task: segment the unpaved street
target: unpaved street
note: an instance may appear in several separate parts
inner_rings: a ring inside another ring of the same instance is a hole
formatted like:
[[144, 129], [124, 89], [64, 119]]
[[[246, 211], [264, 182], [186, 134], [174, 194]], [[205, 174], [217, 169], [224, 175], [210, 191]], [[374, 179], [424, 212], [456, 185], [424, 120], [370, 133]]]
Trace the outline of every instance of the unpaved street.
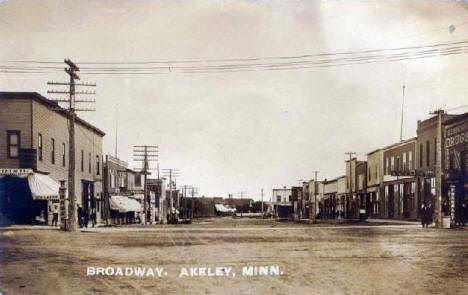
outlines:
[[[246, 221], [222, 220], [214, 222], [180, 226], [109, 228], [100, 228], [71, 234], [49, 229], [3, 228], [1, 234], [1, 292], [6, 295], [23, 294], [269, 294], [468, 294], [468, 231], [464, 229], [450, 230], [423, 229], [415, 225], [330, 226], [279, 224], [268, 222], [253, 225]], [[87, 267], [109, 267], [163, 267], [168, 275], [163, 277], [87, 276]], [[178, 277], [182, 267], [214, 267], [230, 266], [237, 275], [226, 277], [207, 276], [203, 277]], [[262, 266], [278, 265], [284, 275], [252, 276], [242, 276], [242, 266]]]

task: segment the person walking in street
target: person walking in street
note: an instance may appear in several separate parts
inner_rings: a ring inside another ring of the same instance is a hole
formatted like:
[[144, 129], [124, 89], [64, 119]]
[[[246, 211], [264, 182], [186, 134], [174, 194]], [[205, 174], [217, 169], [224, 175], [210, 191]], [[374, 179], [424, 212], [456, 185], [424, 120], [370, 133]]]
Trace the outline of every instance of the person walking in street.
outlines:
[[425, 205], [426, 204], [422, 204], [420, 209], [420, 213], [422, 228], [424, 228], [426, 224], [427, 214], [427, 209]]
[[432, 224], [433, 220], [433, 210], [432, 205], [433, 204], [429, 203], [426, 210], [427, 211], [426, 215], [427, 213], [426, 222], [426, 228], [428, 228], [429, 224]]
[[84, 227], [83, 226], [83, 210], [81, 206], [79, 204], [78, 206], [77, 213], [78, 219], [78, 223], [80, 228]]
[[53, 207], [53, 213], [52, 226], [57, 226], [58, 220], [58, 212], [59, 214], [58, 204], [54, 204]]

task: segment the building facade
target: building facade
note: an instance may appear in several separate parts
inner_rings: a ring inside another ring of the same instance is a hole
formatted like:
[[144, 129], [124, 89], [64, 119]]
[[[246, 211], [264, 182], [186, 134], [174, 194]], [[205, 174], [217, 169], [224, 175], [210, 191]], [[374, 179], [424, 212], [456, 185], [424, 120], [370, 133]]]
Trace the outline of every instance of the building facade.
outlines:
[[415, 169], [414, 156], [416, 153], [416, 138], [412, 138], [389, 146], [383, 149], [384, 165], [384, 173], [383, 177], [384, 187], [384, 200], [383, 205], [384, 217], [388, 218], [403, 219], [414, 219], [418, 218], [420, 201], [417, 192], [417, 179]]
[[338, 179], [333, 179], [331, 180], [324, 180], [323, 183], [324, 186], [323, 199], [321, 203], [323, 209], [323, 213], [321, 217], [325, 219], [333, 219], [337, 217], [337, 206], [338, 200], [337, 196], [338, 188]]
[[366, 213], [368, 217], [384, 217], [383, 210], [382, 197], [384, 194], [383, 176], [384, 172], [383, 166], [383, 150], [379, 149], [374, 151], [367, 154], [367, 200]]
[[[29, 168], [35, 173], [47, 175], [58, 184], [61, 181], [68, 182], [69, 157], [69, 144], [68, 121], [67, 113], [55, 102], [49, 100], [35, 92], [0, 92], [0, 162], [0, 168], [7, 169]], [[105, 133], [84, 120], [77, 118], [75, 128], [75, 197], [78, 205], [88, 212], [94, 210], [99, 223], [102, 209], [103, 177], [103, 165], [102, 142]], [[53, 210], [58, 204], [58, 198], [47, 200], [35, 200], [34, 206], [38, 205], [46, 223], [51, 224]], [[4, 190], [2, 193], [1, 199], [5, 197]]]
[[466, 218], [466, 211], [468, 207], [468, 113], [466, 113], [450, 119], [444, 122], [445, 124], [444, 129], [445, 139], [443, 143], [445, 159], [443, 168], [444, 176], [442, 190], [442, 203], [444, 204], [442, 213], [446, 216], [450, 216], [451, 224], [464, 223], [462, 218]]

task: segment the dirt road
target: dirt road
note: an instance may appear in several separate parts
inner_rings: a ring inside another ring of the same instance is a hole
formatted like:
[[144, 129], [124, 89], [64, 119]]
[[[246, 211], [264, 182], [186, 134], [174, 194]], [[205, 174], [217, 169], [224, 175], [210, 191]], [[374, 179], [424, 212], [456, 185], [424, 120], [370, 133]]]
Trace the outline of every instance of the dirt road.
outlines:
[[[2, 294], [203, 294], [389, 294], [468, 294], [468, 231], [425, 229], [413, 226], [305, 226], [256, 224], [252, 226], [241, 222], [235, 226], [229, 221], [223, 225], [219, 227], [202, 224], [186, 226], [155, 228], [112, 228], [73, 233], [64, 233], [57, 230], [43, 230], [4, 228], [1, 233], [0, 247], [1, 255], [0, 286]], [[164, 268], [167, 276], [87, 276], [87, 267], [111, 267], [115, 269], [130, 267]], [[217, 276], [179, 277], [182, 268], [201, 267], [213, 268], [231, 266], [236, 276]], [[283, 275], [242, 276], [243, 266], [278, 266]]]

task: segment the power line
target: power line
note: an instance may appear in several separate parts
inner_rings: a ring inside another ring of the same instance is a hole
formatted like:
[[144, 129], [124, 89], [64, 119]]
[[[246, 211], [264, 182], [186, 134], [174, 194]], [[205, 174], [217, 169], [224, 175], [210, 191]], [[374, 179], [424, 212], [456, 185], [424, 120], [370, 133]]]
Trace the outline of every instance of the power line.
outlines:
[[[311, 54], [296, 56], [288, 56], [257, 58], [235, 59], [220, 59], [202, 60], [168, 61], [128, 62], [100, 63], [90, 63], [84, 62], [81, 64], [108, 65], [121, 65], [126, 64], [131, 65], [165, 63], [165, 66], [157, 66], [143, 67], [139, 66], [127, 67], [82, 67], [82, 71], [88, 74], [141, 74], [145, 75], [179, 73], [197, 74], [204, 73], [236, 72], [255, 71], [286, 70], [293, 70], [320, 67], [343, 66], [349, 65], [382, 62], [391, 62], [416, 59], [426, 58], [438, 56], [447, 56], [468, 53], [468, 40], [455, 42], [434, 44], [423, 46], [417, 46], [359, 51], [342, 52], [336, 53]], [[0, 65], [0, 73], [51, 73], [62, 70], [58, 67], [48, 66], [22, 66]], [[235, 61], [238, 63], [211, 65], [213, 64], [190, 66], [178, 66], [170, 64], [189, 63], [200, 63], [227, 62], [231, 62]], [[11, 63], [28, 63], [28, 61], [5, 61], [0, 64]], [[53, 63], [55, 62], [37, 61], [29, 61], [29, 63]], [[271, 62], [256, 62], [268, 60], [280, 60]], [[351, 56], [355, 54], [362, 54], [359, 56]], [[310, 58], [320, 58], [314, 60]]]
[[[176, 60], [139, 61], [135, 62], [100, 62], [80, 61], [79, 64], [84, 65], [89, 65], [96, 64], [94, 65], [126, 64], [165, 64], [188, 63], [224, 62], [241, 61], [275, 60], [276, 59], [292, 59], [316, 57], [339, 55], [349, 55], [363, 53], [371, 53], [387, 51], [408, 50], [426, 48], [431, 48], [450, 45], [467, 44], [468, 40], [460, 40], [460, 41], [440, 43], [436, 43], [427, 45], [421, 45], [401, 47], [389, 48], [372, 49], [357, 51], [346, 51], [330, 53], [310, 54], [287, 56], [253, 57], [255, 58], [236, 58], [214, 59], [198, 59]], [[2, 62], [7, 63], [28, 63], [51, 64], [61, 64], [61, 62], [55, 61], [25, 60], [8, 60]]]

